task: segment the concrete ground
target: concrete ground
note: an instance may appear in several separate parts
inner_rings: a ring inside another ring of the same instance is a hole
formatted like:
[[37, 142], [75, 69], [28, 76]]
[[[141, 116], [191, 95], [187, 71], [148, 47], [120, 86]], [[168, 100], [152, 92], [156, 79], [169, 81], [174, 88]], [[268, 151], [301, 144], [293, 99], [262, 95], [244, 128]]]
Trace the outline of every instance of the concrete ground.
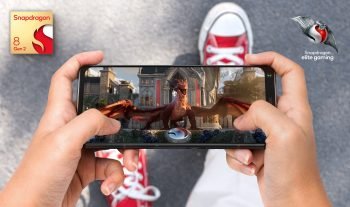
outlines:
[[[209, 0], [174, 1], [168, 0], [158, 1], [154, 0], [142, 1], [131, 0], [125, 1], [67, 1], [63, 2], [39, 0], [35, 1], [21, 1], [15, 0], [0, 2], [0, 32], [0, 166], [0, 187], [4, 186], [22, 157], [45, 106], [50, 78], [56, 69], [68, 58], [74, 54], [83, 51], [100, 49], [105, 52], [104, 64], [198, 64], [197, 42], [199, 29], [208, 10], [220, 0]], [[305, 68], [310, 100], [314, 114], [314, 125], [317, 141], [319, 163], [322, 177], [328, 194], [335, 206], [348, 206], [350, 201], [350, 146], [349, 135], [350, 95], [349, 46], [349, 35], [350, 4], [348, 0], [330, 1], [273, 1], [236, 0], [246, 11], [251, 21], [254, 35], [254, 52], [275, 50], [296, 61]], [[162, 192], [162, 196], [154, 206], [183, 206], [202, 169], [205, 150], [149, 150], [149, 173], [151, 183], [159, 187]], [[9, 10], [43, 10], [50, 10], [54, 11], [55, 43], [55, 52], [54, 56], [9, 55]], [[319, 18], [329, 25], [334, 32], [339, 48], [339, 54], [335, 54], [335, 61], [302, 61], [301, 57], [305, 51], [328, 50], [333, 52], [332, 48], [311, 44], [301, 33], [294, 22], [289, 19], [299, 15], [309, 15]], [[98, 190], [98, 184], [94, 182], [84, 194], [84, 199], [89, 206], [104, 206], [104, 201]]]

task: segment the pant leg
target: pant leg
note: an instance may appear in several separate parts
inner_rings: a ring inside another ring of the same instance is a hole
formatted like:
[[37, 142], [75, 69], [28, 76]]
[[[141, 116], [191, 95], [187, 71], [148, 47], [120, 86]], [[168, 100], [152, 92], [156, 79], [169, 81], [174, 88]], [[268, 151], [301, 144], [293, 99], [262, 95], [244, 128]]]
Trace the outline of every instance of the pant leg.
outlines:
[[208, 150], [204, 165], [204, 169], [202, 174], [191, 193], [186, 205], [188, 207], [232, 207], [236, 206], [243, 207], [254, 207], [263, 206], [258, 187], [256, 177], [244, 175], [229, 168], [226, 162], [226, 157], [225, 150], [221, 149], [214, 149], [212, 150]]

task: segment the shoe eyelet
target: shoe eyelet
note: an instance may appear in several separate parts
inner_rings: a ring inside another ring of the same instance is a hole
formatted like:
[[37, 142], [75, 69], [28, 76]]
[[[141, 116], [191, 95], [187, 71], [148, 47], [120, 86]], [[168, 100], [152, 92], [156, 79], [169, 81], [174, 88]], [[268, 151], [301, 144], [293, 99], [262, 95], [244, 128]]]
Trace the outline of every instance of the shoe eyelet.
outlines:
[[210, 45], [208, 45], [206, 49], [207, 52], [210, 53], [212, 52], [212, 46]]

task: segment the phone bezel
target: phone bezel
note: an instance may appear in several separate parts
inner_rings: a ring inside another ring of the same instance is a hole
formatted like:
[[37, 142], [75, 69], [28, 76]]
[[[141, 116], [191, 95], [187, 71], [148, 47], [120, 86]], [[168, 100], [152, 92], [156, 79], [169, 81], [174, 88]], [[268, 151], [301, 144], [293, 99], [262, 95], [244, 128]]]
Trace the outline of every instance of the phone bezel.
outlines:
[[[111, 143], [86, 143], [83, 148], [100, 149], [123, 148], [144, 148], [148, 149], [169, 148], [204, 148], [208, 149], [213, 148], [250, 148], [248, 149], [264, 148], [265, 144], [260, 143], [248, 144], [234, 144], [222, 143], [224, 144], [216, 143], [178, 143], [180, 144], [172, 143]], [[82, 114], [82, 103], [84, 91], [84, 83], [85, 71], [91, 67], [156, 67], [216, 67], [214, 66], [190, 65], [88, 65], [80, 68], [78, 73], [77, 106], [77, 114]], [[245, 68], [254, 67], [259, 67], [264, 71], [265, 75], [265, 92], [266, 98], [265, 100], [273, 105], [276, 105], [276, 75], [274, 71], [270, 66], [258, 65], [252, 65], [246, 66], [243, 65], [239, 66], [218, 66], [221, 67], [241, 67]]]

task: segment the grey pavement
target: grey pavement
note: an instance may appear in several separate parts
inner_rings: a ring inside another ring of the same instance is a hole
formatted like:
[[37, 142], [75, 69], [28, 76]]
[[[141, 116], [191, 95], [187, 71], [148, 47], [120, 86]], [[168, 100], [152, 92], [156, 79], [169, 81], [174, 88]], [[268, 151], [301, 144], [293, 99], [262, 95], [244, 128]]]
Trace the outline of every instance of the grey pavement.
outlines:
[[[83, 51], [100, 49], [105, 52], [104, 64], [199, 64], [197, 42], [199, 29], [208, 10], [220, 1], [216, 0], [196, 0], [184, 1], [158, 0], [138, 1], [134, 0], [114, 1], [21, 1], [15, 0], [0, 2], [0, 55], [0, 187], [4, 186], [21, 159], [45, 107], [50, 78], [57, 68], [68, 58], [74, 54]], [[254, 35], [254, 52], [275, 50], [296, 61], [304, 67], [306, 75], [310, 100], [314, 114], [314, 127], [316, 132], [318, 159], [322, 177], [328, 194], [335, 206], [350, 206], [350, 145], [349, 102], [350, 98], [349, 35], [350, 4], [348, 0], [328, 1], [305, 1], [269, 0], [265, 1], [245, 0], [236, 1], [245, 9], [251, 21]], [[205, 150], [149, 150], [149, 175], [151, 183], [159, 187], [163, 196], [155, 203], [155, 207], [183, 206], [203, 167]], [[55, 54], [51, 56], [26, 56], [9, 54], [9, 10], [22, 10], [51, 9], [54, 13]], [[332, 50], [323, 46], [309, 43], [290, 18], [299, 15], [310, 15], [319, 18], [329, 25], [334, 32], [340, 52], [335, 54], [335, 61], [306, 61], [300, 60], [305, 51]], [[98, 183], [94, 183], [84, 194], [88, 206], [105, 206], [103, 198], [98, 190]]]

